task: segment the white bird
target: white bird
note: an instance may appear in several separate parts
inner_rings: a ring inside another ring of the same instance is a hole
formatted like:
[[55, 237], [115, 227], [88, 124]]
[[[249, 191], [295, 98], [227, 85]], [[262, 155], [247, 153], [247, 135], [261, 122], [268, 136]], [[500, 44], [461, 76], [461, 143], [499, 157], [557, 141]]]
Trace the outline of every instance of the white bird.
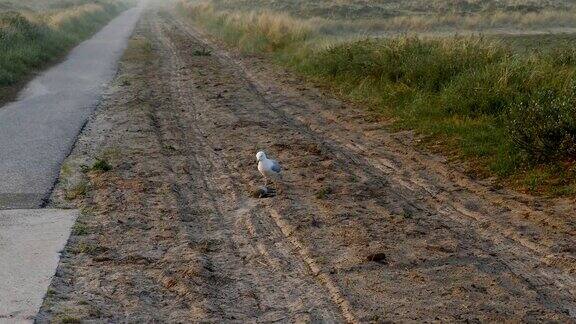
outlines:
[[267, 186], [268, 180], [271, 179], [276, 180], [281, 177], [281, 171], [282, 169], [280, 165], [276, 160], [268, 159], [264, 151], [260, 151], [256, 154], [256, 158], [258, 162], [258, 170], [263, 176], [265, 180], [265, 186]]

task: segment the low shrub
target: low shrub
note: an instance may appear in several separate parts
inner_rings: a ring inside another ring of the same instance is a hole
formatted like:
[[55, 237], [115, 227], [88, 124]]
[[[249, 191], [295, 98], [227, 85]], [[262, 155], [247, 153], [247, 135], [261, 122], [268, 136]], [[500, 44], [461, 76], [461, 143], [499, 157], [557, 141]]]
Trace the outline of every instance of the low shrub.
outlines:
[[564, 159], [576, 159], [576, 83], [572, 80], [573, 86], [568, 92], [559, 94], [552, 90], [543, 90], [530, 97], [511, 106], [508, 112], [508, 128], [513, 142], [529, 156], [534, 162], [549, 162]]

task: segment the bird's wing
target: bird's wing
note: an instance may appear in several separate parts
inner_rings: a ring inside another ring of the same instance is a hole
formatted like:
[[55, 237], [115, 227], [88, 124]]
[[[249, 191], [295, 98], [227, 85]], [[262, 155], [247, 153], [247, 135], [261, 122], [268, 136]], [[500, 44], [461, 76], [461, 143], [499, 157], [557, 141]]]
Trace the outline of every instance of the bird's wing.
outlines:
[[281, 172], [281, 168], [280, 164], [277, 161], [273, 160], [269, 160], [273, 163], [272, 164], [271, 170], [277, 173], [280, 173]]

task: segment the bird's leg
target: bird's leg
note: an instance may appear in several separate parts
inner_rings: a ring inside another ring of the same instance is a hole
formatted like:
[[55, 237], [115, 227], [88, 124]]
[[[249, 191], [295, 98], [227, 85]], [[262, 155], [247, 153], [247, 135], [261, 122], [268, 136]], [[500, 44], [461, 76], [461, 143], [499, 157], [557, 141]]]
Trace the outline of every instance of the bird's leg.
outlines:
[[265, 186], [267, 190], [268, 188], [268, 181], [267, 177], [264, 177], [265, 181]]
[[276, 181], [274, 179], [270, 179], [270, 181], [273, 186], [274, 187], [266, 187], [267, 192], [270, 197], [276, 196]]

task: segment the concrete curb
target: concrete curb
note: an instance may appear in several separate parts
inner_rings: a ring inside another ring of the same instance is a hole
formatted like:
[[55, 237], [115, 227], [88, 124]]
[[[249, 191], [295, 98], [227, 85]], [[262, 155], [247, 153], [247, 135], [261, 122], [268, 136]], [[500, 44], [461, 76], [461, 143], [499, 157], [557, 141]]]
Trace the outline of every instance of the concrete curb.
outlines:
[[36, 315], [59, 262], [60, 251], [64, 248], [75, 220], [79, 214], [79, 210], [37, 209], [22, 209], [18, 210], [0, 210], [0, 323], [31, 322]]

